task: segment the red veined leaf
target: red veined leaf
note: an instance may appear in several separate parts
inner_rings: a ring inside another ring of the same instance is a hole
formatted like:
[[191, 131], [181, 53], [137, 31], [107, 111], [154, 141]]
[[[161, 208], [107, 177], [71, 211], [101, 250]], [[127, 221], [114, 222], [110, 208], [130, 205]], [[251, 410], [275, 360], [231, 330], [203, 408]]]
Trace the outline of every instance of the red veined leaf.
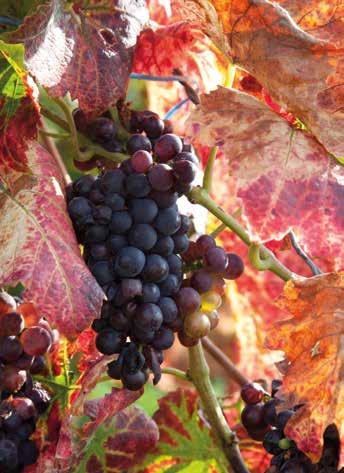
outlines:
[[[343, 246], [341, 241], [344, 228], [343, 205], [344, 188], [343, 184], [344, 170], [310, 134], [290, 126], [288, 122], [277, 115], [256, 99], [234, 90], [220, 88], [215, 91], [202, 97], [200, 106], [191, 115], [188, 121], [188, 133], [194, 142], [213, 146], [217, 145], [224, 151], [229, 175], [228, 181], [222, 172], [222, 185], [228, 184], [228, 194], [236, 194], [239, 200], [237, 205], [242, 206], [243, 214], [253, 238], [264, 241], [281, 238], [293, 227], [301, 243], [314, 259], [321, 258], [332, 260], [340, 268], [343, 263]], [[327, 237], [328, 228], [331, 228], [331, 238]], [[230, 207], [231, 201], [225, 207]]]
[[14, 286], [20, 282], [25, 286], [24, 297], [34, 302], [41, 313], [63, 334], [70, 339], [74, 338], [84, 329], [88, 327], [93, 319], [98, 317], [103, 297], [103, 293], [81, 258], [73, 229], [67, 213], [63, 189], [63, 178], [55, 161], [45, 149], [33, 142], [26, 154], [28, 164], [33, 174], [28, 175], [14, 173], [8, 174], [4, 177], [14, 183], [10, 189], [1, 175], [0, 202], [0, 222], [2, 230], [0, 238], [0, 284]]
[[[302, 405], [288, 422], [285, 431], [287, 436], [296, 441], [298, 447], [316, 462], [321, 456], [324, 429], [330, 424], [335, 423], [338, 429], [343, 449], [344, 433], [343, 343], [344, 325], [343, 319], [344, 307], [344, 274], [328, 273], [313, 278], [291, 281], [286, 284], [283, 296], [280, 300], [280, 306], [293, 317], [276, 324], [269, 334], [265, 344], [271, 349], [284, 351], [286, 359], [282, 390], [277, 395], [283, 400], [282, 409], [298, 405]], [[344, 462], [343, 457], [339, 468]]]
[[48, 4], [40, 6], [34, 14], [26, 18], [22, 25], [12, 36], [12, 41], [25, 43], [25, 62], [28, 69], [40, 84], [48, 88], [50, 93], [55, 96], [63, 96], [69, 91], [73, 99], [78, 99], [80, 108], [91, 114], [99, 114], [115, 103], [117, 99], [125, 95], [137, 36], [148, 19], [148, 12], [143, 0], [110, 0], [105, 9], [88, 11], [77, 7], [72, 12], [73, 5], [69, 6], [69, 11], [61, 0], [51, 0]]

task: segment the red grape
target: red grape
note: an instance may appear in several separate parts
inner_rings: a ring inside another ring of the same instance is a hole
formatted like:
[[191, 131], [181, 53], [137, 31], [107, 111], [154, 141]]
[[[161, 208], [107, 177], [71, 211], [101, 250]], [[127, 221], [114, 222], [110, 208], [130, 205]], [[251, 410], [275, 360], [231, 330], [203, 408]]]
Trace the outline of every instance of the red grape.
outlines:
[[45, 328], [38, 326], [34, 326], [25, 330], [22, 334], [20, 338], [22, 344], [25, 352], [30, 355], [34, 356], [43, 355], [48, 351], [52, 343], [52, 339], [49, 332]]

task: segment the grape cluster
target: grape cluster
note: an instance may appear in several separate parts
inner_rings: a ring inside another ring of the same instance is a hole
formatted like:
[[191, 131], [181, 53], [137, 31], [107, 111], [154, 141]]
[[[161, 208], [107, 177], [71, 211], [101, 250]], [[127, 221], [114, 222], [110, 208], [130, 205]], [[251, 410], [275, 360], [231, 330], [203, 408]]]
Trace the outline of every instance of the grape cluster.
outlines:
[[280, 402], [275, 396], [281, 385], [281, 381], [277, 380], [273, 380], [272, 385], [271, 396], [265, 392], [261, 385], [257, 383], [251, 383], [244, 385], [241, 391], [241, 396], [246, 405], [241, 414], [241, 420], [249, 435], [253, 440], [262, 441], [263, 447], [269, 454], [273, 455], [271, 462], [271, 471], [278, 473], [314, 473], [313, 465], [306, 455], [299, 450], [294, 442], [286, 437], [284, 430], [289, 419], [292, 417], [299, 406], [295, 406], [293, 409], [281, 410], [276, 409]]
[[[178, 197], [189, 191], [197, 171], [198, 159], [179, 137], [172, 133], [165, 133], [165, 124], [155, 113], [145, 111], [133, 116], [132, 133], [127, 142], [127, 151], [130, 157], [115, 169], [103, 171], [99, 176], [84, 175], [76, 181], [68, 191], [68, 208], [79, 243], [83, 245], [83, 256], [92, 273], [105, 292], [107, 299], [103, 305], [100, 319], [94, 320], [93, 329], [97, 332], [96, 345], [101, 353], [108, 355], [119, 354], [118, 359], [108, 364], [108, 374], [115, 379], [121, 379], [126, 389], [137, 390], [146, 382], [149, 368], [154, 374], [153, 383], [159, 382], [161, 374], [160, 365], [163, 360], [163, 351], [171, 347], [174, 341], [174, 334], [181, 326], [181, 311], [184, 301], [178, 305], [178, 296], [183, 278], [181, 254], [188, 249], [190, 221], [186, 215], [181, 215], [177, 206]], [[99, 128], [96, 134], [99, 140]]]
[[224, 279], [232, 280], [237, 278], [243, 273], [244, 267], [242, 259], [237, 255], [233, 253], [226, 253], [224, 249], [216, 245], [215, 239], [210, 235], [201, 235], [195, 242], [191, 241], [187, 251], [183, 253], [182, 257], [185, 263], [198, 267], [198, 269], [191, 271], [190, 276], [183, 281], [183, 286], [176, 297], [183, 319], [183, 326], [178, 335], [181, 343], [186, 346], [192, 346], [196, 344], [199, 339], [207, 335], [211, 330], [217, 326], [219, 320], [219, 316], [217, 310], [222, 304], [222, 296], [224, 292], [225, 283]]
[[37, 419], [49, 406], [50, 396], [46, 390], [38, 383], [32, 381], [31, 374], [42, 374], [46, 372], [45, 355], [53, 345], [56, 340], [56, 334], [50, 329], [49, 325], [44, 319], [39, 317], [32, 305], [23, 303], [17, 307], [16, 300], [2, 291], [0, 298], [0, 389], [1, 396], [0, 409], [0, 472], [5, 473], [21, 473], [25, 467], [36, 462], [39, 453], [35, 442], [30, 438], [35, 430]]

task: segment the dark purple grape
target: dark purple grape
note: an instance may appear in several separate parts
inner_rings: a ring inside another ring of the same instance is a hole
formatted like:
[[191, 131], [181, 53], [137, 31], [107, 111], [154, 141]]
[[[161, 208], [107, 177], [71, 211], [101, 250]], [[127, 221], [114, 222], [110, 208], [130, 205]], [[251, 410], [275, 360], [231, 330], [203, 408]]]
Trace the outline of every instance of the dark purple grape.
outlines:
[[148, 172], [148, 179], [151, 186], [154, 191], [161, 191], [165, 192], [169, 190], [173, 187], [174, 182], [172, 169], [166, 164], [154, 164]]
[[134, 171], [137, 173], [147, 173], [147, 172], [152, 165], [153, 164], [153, 160], [152, 156], [148, 151], [140, 150], [134, 153], [131, 159], [132, 166]]
[[189, 244], [189, 239], [187, 235], [186, 234], [183, 234], [179, 235], [173, 235], [174, 249], [174, 251], [179, 254], [181, 254], [188, 250]]
[[152, 250], [153, 253], [158, 254], [162, 256], [168, 256], [172, 254], [174, 249], [174, 242], [171, 236], [163, 236], [159, 238], [158, 239]]
[[120, 166], [121, 171], [127, 176], [133, 173], [134, 171], [133, 167], [132, 166], [131, 159], [127, 159], [123, 161]]
[[141, 371], [137, 371], [135, 374], [123, 372], [121, 379], [124, 387], [125, 388], [129, 390], [136, 391], [138, 390], [144, 385], [147, 380], [147, 376], [145, 372]]
[[109, 377], [113, 379], [119, 380], [121, 379], [122, 369], [123, 364], [122, 360], [121, 360], [118, 359], [111, 362], [107, 365], [107, 373]]
[[135, 327], [140, 329], [144, 331], [151, 330], [155, 331], [159, 329], [163, 321], [163, 316], [159, 306], [155, 304], [151, 303], [142, 303], [138, 308], [134, 318]]
[[157, 114], [150, 112], [146, 111], [148, 112], [144, 112], [142, 122], [142, 128], [145, 132], [149, 138], [158, 138], [162, 133], [164, 129], [164, 123], [159, 117]]
[[279, 429], [283, 430], [285, 427], [290, 418], [293, 416], [294, 412], [295, 411], [289, 410], [284, 410], [277, 414], [276, 425]]
[[176, 192], [177, 192], [179, 196], [186, 195], [192, 190], [192, 184], [190, 183], [185, 183], [178, 180], [175, 183], [174, 188]]
[[160, 210], [154, 222], [155, 227], [161, 234], [166, 235], [172, 235], [178, 231], [180, 227], [181, 223], [181, 218], [177, 208], [175, 207], [171, 207], [169, 208]]
[[226, 269], [222, 275], [223, 278], [231, 280], [238, 279], [236, 278], [240, 277], [244, 270], [244, 264], [241, 258], [237, 255], [233, 253], [227, 253], [227, 256], [228, 264]]
[[14, 410], [12, 410], [9, 415], [3, 418], [2, 421], [2, 429], [6, 432], [11, 433], [15, 433], [22, 424], [23, 420], [19, 414]]
[[125, 175], [123, 171], [119, 169], [110, 170], [106, 171], [100, 179], [100, 188], [105, 194], [110, 193], [121, 193], [123, 190]]
[[105, 196], [104, 203], [114, 211], [118, 211], [126, 209], [125, 208], [125, 201], [123, 197], [120, 194], [116, 193], [107, 193]]
[[180, 287], [181, 283], [180, 279], [175, 275], [173, 274], [169, 274], [164, 280], [164, 281], [159, 284], [160, 292], [162, 296], [174, 296], [178, 291]]
[[163, 281], [167, 277], [169, 272], [169, 268], [167, 263], [165, 259], [159, 255], [151, 254], [152, 255], [147, 255], [146, 259], [146, 263], [144, 267], [142, 275], [145, 282], [151, 282], [158, 283]]
[[227, 255], [223, 248], [219, 247], [215, 247], [207, 250], [204, 256], [204, 263], [209, 271], [216, 273], [223, 273], [226, 269], [228, 262]]
[[216, 242], [214, 238], [210, 235], [201, 235], [197, 240], [196, 242], [197, 248], [199, 255], [203, 256], [210, 248], [212, 248], [216, 247]]
[[2, 338], [0, 341], [0, 357], [2, 361], [9, 363], [17, 360], [21, 355], [23, 351], [22, 345], [17, 337], [13, 335]]
[[44, 355], [43, 357], [42, 355], [39, 356], [35, 356], [33, 360], [33, 362], [30, 368], [30, 374], [34, 374], [32, 375], [39, 374], [43, 374], [47, 372], [47, 366]]
[[142, 173], [134, 173], [127, 176], [125, 183], [126, 190], [129, 195], [133, 197], [142, 198], [140, 197], [145, 197], [150, 193], [151, 189], [150, 184], [146, 175]]
[[155, 154], [157, 155], [158, 161], [165, 163], [172, 159], [175, 156], [182, 151], [183, 145], [181, 139], [177, 135], [173, 134], [165, 134], [159, 138], [155, 144], [154, 149]]
[[282, 449], [278, 446], [279, 442], [283, 437], [283, 435], [281, 431], [277, 430], [269, 430], [265, 435], [263, 441], [263, 446], [265, 450], [269, 453], [273, 455], [279, 455], [282, 451]]
[[173, 345], [174, 339], [174, 334], [172, 330], [166, 327], [162, 326], [156, 333], [154, 338], [152, 342], [152, 345], [155, 349], [160, 350], [165, 350], [169, 348]]
[[107, 328], [98, 334], [96, 338], [96, 346], [98, 350], [102, 353], [106, 355], [110, 355], [120, 353], [120, 351], [124, 342], [124, 338], [122, 333], [116, 331], [111, 328]]
[[91, 139], [98, 143], [102, 144], [103, 143], [112, 139], [116, 133], [116, 129], [115, 124], [112, 120], [106, 117], [98, 117], [93, 121], [89, 124], [88, 129]]
[[169, 191], [165, 191], [167, 192], [154, 190], [150, 193], [150, 196], [156, 203], [159, 208], [166, 208], [171, 207], [176, 204], [178, 198], [178, 194], [175, 192]]
[[133, 299], [133, 298], [142, 294], [142, 283], [140, 279], [122, 279], [121, 284], [121, 291], [125, 299]]
[[86, 134], [88, 130], [88, 125], [89, 125], [86, 114], [81, 110], [81, 109], [78, 108], [74, 109], [72, 113], [75, 125], [78, 131], [82, 133]]
[[9, 312], [2, 315], [0, 319], [0, 336], [6, 336], [19, 335], [25, 327], [25, 323], [22, 315], [16, 312]]
[[143, 224], [135, 224], [131, 229], [128, 235], [128, 240], [130, 245], [138, 248], [145, 251], [151, 250], [157, 242], [157, 233], [151, 225], [147, 224]]
[[133, 220], [136, 223], [151, 223], [156, 217], [158, 213], [158, 207], [156, 203], [152, 199], [148, 198], [144, 198], [140, 199], [134, 199], [130, 200], [129, 205], [129, 210]]
[[93, 208], [89, 200], [84, 197], [75, 197], [68, 203], [68, 211], [70, 216], [73, 221], [78, 222], [84, 223], [84, 222], [88, 223], [93, 221], [92, 214]]
[[34, 357], [27, 354], [23, 352], [19, 358], [14, 362], [15, 367], [19, 370], [30, 370], [34, 360]]
[[27, 372], [24, 370], [18, 370], [15, 366], [7, 365], [3, 370], [1, 378], [1, 388], [6, 390], [12, 393], [17, 391], [22, 388], [22, 387], [26, 381], [27, 377]]
[[125, 278], [131, 278], [137, 276], [142, 271], [145, 266], [146, 260], [145, 254], [140, 250], [134, 247], [128, 246], [129, 247], [124, 247], [119, 250], [115, 259], [114, 269], [116, 274], [120, 277]]
[[[128, 139], [127, 144], [127, 151], [129, 155], [133, 155], [138, 151], [145, 150], [143, 151], [151, 152], [152, 150], [151, 144], [149, 138], [141, 134], [134, 134]], [[136, 172], [145, 172], [143, 171], [138, 171], [138, 170], [134, 168]]]
[[192, 163], [197, 167], [199, 167], [199, 161], [197, 157], [194, 153], [185, 151], [180, 152], [182, 153], [177, 154], [174, 158], [174, 162], [176, 162], [184, 160], [188, 161]]
[[73, 191], [75, 195], [87, 197], [89, 194], [91, 190], [96, 179], [96, 177], [92, 175], [84, 175], [79, 178], [73, 183]]
[[199, 309], [201, 305], [201, 299], [199, 293], [190, 287], [182, 287], [178, 293], [175, 298], [178, 308], [182, 315], [185, 316], [191, 314]]
[[0, 471], [7, 472], [10, 464], [13, 471], [18, 466], [18, 451], [16, 445], [11, 441], [7, 439], [0, 439]]
[[111, 283], [114, 279], [114, 275], [112, 271], [110, 262], [108, 261], [97, 261], [92, 267], [92, 273], [96, 280], [97, 280], [98, 284], [102, 286]]
[[131, 228], [132, 224], [133, 223], [132, 218], [129, 212], [124, 210], [125, 211], [117, 211], [112, 213], [110, 228], [111, 233], [116, 234], [125, 234]]
[[21, 425], [18, 429], [16, 433], [19, 439], [22, 440], [26, 440], [34, 433], [35, 429], [35, 423], [31, 421], [32, 422], [26, 422]]
[[263, 410], [264, 422], [269, 425], [276, 426], [277, 420], [276, 406], [278, 402], [277, 401], [276, 399], [271, 399], [264, 404]]
[[167, 256], [166, 259], [167, 262], [169, 267], [169, 272], [173, 274], [180, 275], [182, 272], [182, 261], [180, 257], [174, 254]]
[[261, 385], [257, 383], [246, 383], [241, 389], [241, 397], [246, 404], [257, 404], [262, 401], [265, 392]]
[[100, 332], [109, 326], [107, 320], [100, 318], [102, 319], [97, 319], [93, 320], [92, 324], [92, 328], [95, 332], [99, 333]]
[[190, 161], [185, 160], [181, 160], [173, 163], [173, 169], [174, 175], [178, 181], [179, 181], [186, 184], [191, 184], [194, 180], [196, 176], [197, 171], [197, 167]]
[[97, 261], [100, 260], [104, 260], [107, 258], [108, 254], [108, 249], [106, 244], [104, 243], [97, 243], [99, 244], [95, 244], [90, 247], [89, 251], [92, 258]]
[[155, 331], [150, 329], [148, 329], [142, 330], [141, 327], [134, 325], [132, 329], [131, 338], [136, 342], [142, 344], [150, 344], [153, 340], [155, 335]]
[[18, 414], [23, 421], [27, 421], [28, 420], [36, 417], [37, 415], [36, 409], [32, 400], [28, 398], [24, 397], [17, 397], [12, 400], [11, 404], [16, 413]]
[[145, 283], [144, 285], [143, 283], [142, 298], [143, 302], [147, 302], [154, 303], [158, 302], [160, 298], [160, 291], [159, 286], [153, 283]]
[[130, 326], [130, 322], [126, 315], [120, 310], [119, 309], [115, 309], [109, 320], [109, 325], [114, 329], [118, 331], [122, 331], [124, 332], [128, 330]]
[[49, 332], [44, 328], [40, 326], [33, 326], [23, 331], [20, 337], [20, 341], [23, 347], [24, 351], [28, 354], [32, 356], [36, 356], [43, 355], [49, 350], [52, 342], [52, 338]]
[[267, 425], [264, 420], [264, 415], [263, 404], [257, 404], [253, 405], [247, 405], [241, 413], [241, 420], [244, 426], [248, 430], [262, 430], [267, 427]]
[[159, 306], [163, 315], [163, 323], [168, 325], [175, 321], [177, 319], [178, 315], [178, 310], [177, 306], [175, 302], [172, 298], [168, 297], [161, 297], [161, 298], [158, 303]]
[[203, 293], [208, 291], [211, 290], [213, 283], [213, 278], [210, 273], [206, 270], [205, 269], [201, 269], [194, 272], [193, 273], [191, 277], [190, 283], [192, 288], [193, 288], [200, 293]]
[[100, 180], [96, 181], [96, 184], [91, 191], [89, 195], [89, 198], [92, 203], [96, 205], [101, 204], [103, 203], [105, 198], [104, 194], [99, 187], [99, 181]]
[[178, 235], [183, 234], [185, 234], [189, 232], [191, 228], [191, 221], [189, 217], [185, 215], [181, 215], [181, 224], [180, 228], [177, 233]]
[[33, 440], [26, 440], [21, 442], [20, 443], [18, 449], [18, 457], [22, 465], [27, 466], [36, 463], [37, 460], [39, 456], [39, 452], [38, 448], [36, 444]]
[[109, 248], [111, 252], [115, 255], [122, 248], [126, 246], [128, 246], [128, 242], [127, 238], [123, 235], [119, 235], [113, 234], [115, 235], [111, 235], [107, 242]]
[[85, 243], [89, 244], [100, 243], [104, 242], [108, 236], [109, 234], [109, 230], [107, 225], [92, 225], [86, 230], [85, 237]]
[[51, 397], [49, 393], [44, 389], [40, 383], [34, 381], [33, 385], [32, 389], [31, 389], [27, 391], [25, 389], [25, 395], [32, 400], [39, 414], [41, 414], [45, 412], [48, 408], [50, 403]]

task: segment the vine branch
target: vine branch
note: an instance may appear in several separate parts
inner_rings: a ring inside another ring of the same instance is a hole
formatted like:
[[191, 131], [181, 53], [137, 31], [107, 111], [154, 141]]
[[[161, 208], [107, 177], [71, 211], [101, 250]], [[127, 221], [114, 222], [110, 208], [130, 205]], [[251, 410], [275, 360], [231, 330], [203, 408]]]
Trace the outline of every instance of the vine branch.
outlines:
[[164, 367], [166, 368], [162, 368], [161, 371], [164, 374], [169, 374], [174, 376], [184, 381], [191, 381], [189, 376], [188, 373], [185, 372], [176, 368], [170, 367]]
[[209, 193], [213, 192], [212, 191], [212, 180], [213, 170], [215, 162], [218, 149], [216, 146], [212, 148], [211, 149], [207, 162], [204, 173], [203, 182], [203, 189], [204, 189]]
[[311, 259], [300, 246], [296, 238], [296, 237], [295, 233], [291, 230], [289, 234], [291, 243], [296, 253], [302, 258], [312, 271], [313, 275], [318, 275], [323, 273], [320, 269]]
[[250, 381], [240, 372], [229, 358], [207, 337], [203, 337], [202, 340], [202, 344], [205, 349], [224, 369], [231, 379], [235, 382], [241, 387]]
[[44, 132], [40, 135], [42, 136], [42, 140], [44, 143], [47, 149], [54, 158], [58, 165], [61, 171], [64, 181], [66, 185], [70, 184], [72, 181], [63, 160], [57, 148], [55, 143], [51, 137], [46, 133], [46, 130], [44, 125], [42, 122], [42, 128], [43, 129], [39, 130]]
[[205, 414], [221, 447], [227, 459], [235, 473], [249, 473], [242, 459], [238, 445], [238, 441], [235, 434], [230, 428], [224, 416], [223, 412], [210, 381], [209, 372], [209, 368], [206, 362], [202, 346], [199, 341], [195, 346], [189, 348], [189, 375], [195, 386], [200, 397]]

